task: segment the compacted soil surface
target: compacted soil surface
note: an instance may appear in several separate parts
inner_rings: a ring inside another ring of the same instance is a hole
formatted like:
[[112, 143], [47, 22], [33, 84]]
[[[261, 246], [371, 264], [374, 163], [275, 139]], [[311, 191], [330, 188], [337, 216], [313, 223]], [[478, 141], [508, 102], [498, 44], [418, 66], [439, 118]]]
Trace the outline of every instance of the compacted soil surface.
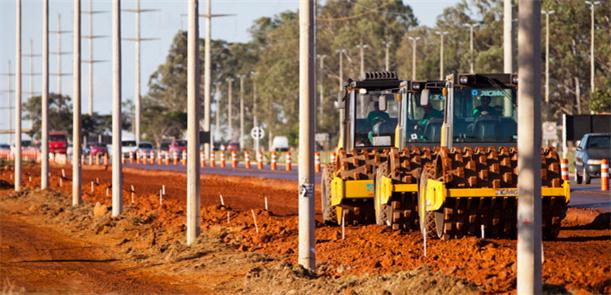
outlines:
[[[191, 246], [185, 246], [186, 175], [176, 172], [144, 171], [126, 169], [124, 175], [124, 215], [111, 219], [110, 170], [103, 167], [83, 170], [83, 205], [71, 207], [71, 168], [53, 167], [51, 174], [51, 188], [43, 193], [39, 189], [39, 167], [25, 168], [24, 191], [14, 193], [10, 166], [0, 171], [0, 286], [3, 293], [220, 293], [286, 293], [409, 294], [420, 293], [451, 294], [516, 292], [516, 240], [492, 240], [469, 237], [449, 241], [427, 240], [427, 256], [424, 256], [422, 236], [416, 232], [400, 232], [373, 225], [346, 228], [343, 240], [341, 228], [316, 224], [316, 274], [310, 274], [297, 265], [297, 191], [295, 182], [254, 178], [205, 175], [201, 179], [202, 188], [201, 237]], [[609, 214], [587, 209], [569, 209], [559, 239], [544, 242], [543, 289], [551, 293], [611, 294], [611, 223]], [[268, 199], [269, 211], [264, 211], [264, 197]], [[166, 194], [160, 199], [160, 191], [164, 185]], [[223, 196], [224, 207], [220, 203], [219, 194]]]

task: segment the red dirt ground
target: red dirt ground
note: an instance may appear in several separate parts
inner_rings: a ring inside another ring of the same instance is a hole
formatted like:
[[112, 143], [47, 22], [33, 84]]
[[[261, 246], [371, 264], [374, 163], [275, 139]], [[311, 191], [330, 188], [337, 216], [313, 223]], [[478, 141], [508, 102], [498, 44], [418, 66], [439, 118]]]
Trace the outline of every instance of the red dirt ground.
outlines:
[[[391, 231], [379, 226], [346, 227], [346, 240], [341, 240], [341, 228], [317, 225], [316, 238], [316, 251], [319, 274], [337, 277], [347, 274], [384, 273], [415, 269], [423, 265], [428, 265], [449, 275], [471, 281], [485, 292], [510, 292], [516, 289], [516, 263], [515, 240], [487, 240], [471, 237], [448, 241], [428, 240], [427, 258], [423, 256], [423, 241], [419, 233], [401, 233]], [[245, 251], [261, 252], [292, 262], [296, 262], [297, 240], [297, 195], [295, 182], [252, 178], [204, 175], [202, 179], [202, 218], [203, 230], [230, 224], [233, 230], [223, 237], [224, 242], [235, 244]], [[608, 213], [604, 214], [585, 209], [570, 209], [559, 238], [555, 241], [544, 242], [544, 256], [543, 275], [544, 283], [553, 288], [564, 286], [569, 292], [586, 293], [611, 293], [611, 232]], [[184, 174], [175, 172], [139, 171], [127, 169], [124, 174], [124, 204], [130, 204], [129, 187], [133, 184], [136, 190], [135, 205], [126, 208], [144, 214], [156, 213], [166, 229], [184, 233], [186, 179]], [[100, 202], [110, 207], [111, 199], [104, 194], [111, 180], [110, 170], [88, 169], [83, 172], [83, 184], [84, 200], [91, 203]], [[61, 169], [52, 168], [51, 187], [70, 193], [71, 183], [66, 179], [61, 190], [58, 186]], [[37, 186], [39, 182], [38, 169], [26, 168], [25, 185]], [[164, 183], [166, 187], [166, 195], [160, 207], [158, 193]], [[256, 234], [250, 209], [254, 209], [260, 233]], [[262, 210], [264, 196], [268, 196], [271, 213]], [[11, 171], [2, 171], [0, 178], [10, 182]], [[218, 197], [222, 193], [227, 207], [220, 207]], [[90, 181], [101, 180], [90, 194]], [[66, 177], [70, 178], [70, 169], [65, 167]]]

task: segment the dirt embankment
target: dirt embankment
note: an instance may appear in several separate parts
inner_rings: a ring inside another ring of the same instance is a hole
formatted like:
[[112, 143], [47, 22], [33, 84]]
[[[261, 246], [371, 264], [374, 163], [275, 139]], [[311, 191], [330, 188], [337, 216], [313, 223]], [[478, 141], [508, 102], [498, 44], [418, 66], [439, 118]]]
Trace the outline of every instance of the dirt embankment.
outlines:
[[[418, 233], [398, 233], [378, 226], [346, 227], [346, 240], [341, 240], [341, 228], [317, 225], [316, 237], [317, 273], [321, 276], [315, 280], [304, 279], [298, 268], [292, 266], [296, 261], [297, 239], [296, 196], [294, 183], [285, 181], [209, 176], [202, 179], [202, 225], [206, 238], [199, 241], [208, 241], [211, 237], [217, 240], [223, 249], [205, 253], [243, 252], [246, 257], [255, 257], [253, 261], [241, 261], [243, 271], [234, 273], [233, 279], [242, 277], [268, 285], [272, 291], [287, 290], [308, 286], [319, 292], [344, 290], [353, 286], [355, 290], [364, 290], [365, 286], [375, 285], [382, 289], [401, 280], [400, 286], [414, 286], [413, 278], [428, 288], [440, 287], [439, 291], [446, 294], [456, 288], [462, 293], [474, 288], [486, 292], [509, 292], [516, 289], [515, 240], [484, 240], [472, 237], [449, 241], [428, 241], [427, 257], [423, 256], [423, 241]], [[172, 253], [192, 253], [197, 247], [187, 248], [183, 245], [185, 213], [184, 189], [185, 183], [184, 175], [170, 172], [153, 172], [127, 171], [125, 175], [125, 191], [133, 184], [136, 188], [135, 204], [126, 207], [126, 216], [138, 216], [118, 219], [105, 218], [104, 225], [86, 229], [99, 234], [117, 235], [118, 241], [127, 240], [118, 248], [126, 254], [152, 264], [161, 259], [164, 265], [174, 271], [211, 274], [205, 271], [209, 266], [200, 262], [211, 255], [191, 254], [199, 257], [179, 261], [163, 258]], [[611, 293], [611, 235], [609, 215], [582, 209], [570, 209], [559, 239], [544, 243], [545, 258], [543, 276], [546, 290], [554, 292]], [[110, 198], [104, 194], [110, 180], [110, 171], [88, 170], [84, 174], [84, 199], [91, 204], [97, 202], [110, 206]], [[161, 184], [166, 184], [167, 195], [160, 207], [158, 194]], [[265, 194], [269, 198], [271, 213], [261, 210]], [[100, 178], [100, 183], [90, 194], [88, 182]], [[249, 209], [254, 209], [260, 233], [255, 232], [253, 218]], [[59, 170], [54, 170], [52, 186], [57, 190]], [[223, 194], [227, 207], [218, 206], [218, 193]], [[32, 186], [37, 184], [36, 170], [31, 170]], [[1, 179], [9, 180], [9, 172], [0, 174]], [[274, 274], [282, 277], [281, 283], [273, 281]], [[125, 193], [124, 203], [130, 204], [129, 193]], [[70, 190], [67, 179], [62, 189]], [[77, 224], [93, 222], [92, 217]], [[222, 266], [220, 272], [225, 274], [228, 268]], [[240, 287], [232, 290], [254, 291]], [[72, 220], [65, 223], [71, 225], [76, 221]], [[324, 289], [324, 285], [331, 285], [330, 289]]]

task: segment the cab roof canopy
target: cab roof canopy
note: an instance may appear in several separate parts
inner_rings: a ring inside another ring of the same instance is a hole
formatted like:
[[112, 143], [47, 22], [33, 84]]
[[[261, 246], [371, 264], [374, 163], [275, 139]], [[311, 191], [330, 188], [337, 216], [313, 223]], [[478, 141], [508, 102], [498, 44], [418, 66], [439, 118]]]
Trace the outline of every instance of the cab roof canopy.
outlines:
[[395, 88], [398, 89], [400, 85], [401, 81], [397, 77], [397, 72], [392, 72], [383, 71], [381, 72], [366, 72], [365, 77], [361, 80], [356, 81], [348, 80], [348, 86], [357, 89], [363, 88], [369, 91], [391, 89]]
[[493, 73], [495, 74], [452, 74], [455, 85], [461, 86], [482, 87], [496, 87], [509, 88], [517, 86], [517, 74]]

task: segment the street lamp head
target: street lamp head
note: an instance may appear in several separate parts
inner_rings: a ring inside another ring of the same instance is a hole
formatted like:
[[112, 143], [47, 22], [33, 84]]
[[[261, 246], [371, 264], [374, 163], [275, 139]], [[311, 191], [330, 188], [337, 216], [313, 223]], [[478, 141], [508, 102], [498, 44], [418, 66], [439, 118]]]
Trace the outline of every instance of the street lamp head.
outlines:
[[541, 10], [542, 14], [549, 15], [547, 16], [554, 14], [555, 12], [555, 10], [542, 10], [542, 12]]
[[412, 41], [413, 42], [415, 42], [421, 39], [421, 37], [414, 37], [408, 36], [408, 39]]
[[600, 4], [600, 1], [587, 1], [587, 0], [584, 2], [592, 7], [590, 8], [592, 8], [596, 5]]

